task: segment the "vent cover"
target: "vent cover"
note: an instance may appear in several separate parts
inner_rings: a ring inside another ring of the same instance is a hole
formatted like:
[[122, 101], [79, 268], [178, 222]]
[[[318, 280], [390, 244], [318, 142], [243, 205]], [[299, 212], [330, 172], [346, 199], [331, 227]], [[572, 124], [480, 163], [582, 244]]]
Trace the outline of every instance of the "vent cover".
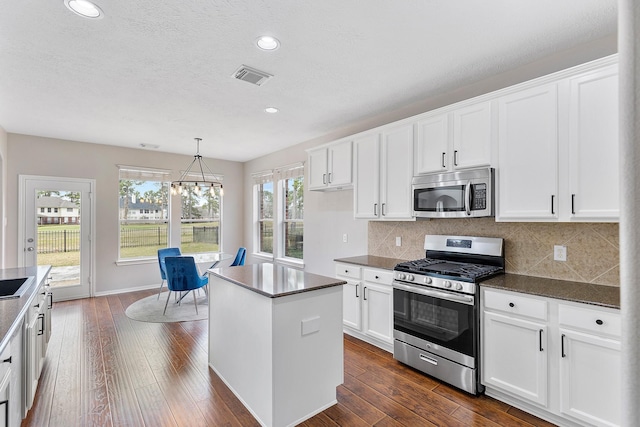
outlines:
[[244, 81], [260, 86], [267, 82], [273, 75], [247, 66], [243, 64], [239, 69], [235, 71], [232, 77]]

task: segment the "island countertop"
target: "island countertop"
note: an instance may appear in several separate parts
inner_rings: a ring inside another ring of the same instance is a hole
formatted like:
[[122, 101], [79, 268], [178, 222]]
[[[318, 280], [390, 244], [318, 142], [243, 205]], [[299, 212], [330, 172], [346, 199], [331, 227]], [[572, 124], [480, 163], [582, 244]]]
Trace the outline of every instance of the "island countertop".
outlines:
[[343, 285], [345, 281], [330, 277], [315, 274], [284, 265], [265, 262], [266, 263], [251, 264], [239, 266], [209, 269], [209, 273], [216, 276], [270, 298], [276, 298], [303, 292], [307, 292], [329, 287]]

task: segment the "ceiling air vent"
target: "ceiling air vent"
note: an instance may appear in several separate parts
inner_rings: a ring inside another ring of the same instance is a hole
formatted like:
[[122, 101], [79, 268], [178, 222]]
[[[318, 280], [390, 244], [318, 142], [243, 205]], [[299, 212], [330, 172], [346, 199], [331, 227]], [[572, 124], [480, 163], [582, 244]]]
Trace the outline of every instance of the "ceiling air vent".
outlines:
[[243, 64], [239, 69], [234, 72], [233, 77], [239, 80], [245, 81], [256, 85], [260, 86], [267, 82], [273, 75], [267, 73], [247, 66]]

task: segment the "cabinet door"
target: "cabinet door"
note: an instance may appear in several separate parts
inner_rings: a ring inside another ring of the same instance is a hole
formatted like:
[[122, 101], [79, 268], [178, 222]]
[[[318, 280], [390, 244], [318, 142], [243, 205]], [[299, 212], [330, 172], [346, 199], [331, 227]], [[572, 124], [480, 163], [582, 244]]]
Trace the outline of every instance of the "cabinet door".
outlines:
[[491, 114], [491, 101], [481, 103], [453, 111], [453, 169], [459, 169], [490, 165], [491, 161], [491, 147], [492, 137]]
[[570, 79], [569, 150], [569, 169], [571, 209], [572, 219], [618, 220], [619, 214], [618, 102], [618, 78], [617, 65], [615, 65]]
[[0, 427], [8, 427], [16, 424], [11, 422], [9, 415], [9, 408], [12, 403], [11, 400], [11, 369], [5, 372], [3, 376], [0, 377]]
[[621, 421], [621, 386], [621, 364], [620, 341], [613, 339], [604, 338], [567, 329], [560, 329], [561, 338], [560, 387], [560, 408], [563, 413], [597, 426], [619, 426]]
[[309, 185], [308, 183], [309, 190], [320, 189], [326, 188], [327, 182], [327, 169], [328, 151], [326, 147], [307, 152], [308, 154], [308, 173]]
[[549, 84], [502, 97], [498, 100], [499, 108], [499, 166], [498, 170], [499, 180], [498, 219], [524, 220], [529, 219], [556, 219], [558, 211], [558, 107], [556, 84]]
[[448, 162], [447, 156], [449, 135], [449, 114], [442, 114], [420, 120], [416, 126], [417, 136], [416, 141], [414, 161], [415, 174], [425, 174], [447, 170]]
[[411, 187], [413, 175], [413, 125], [409, 124], [393, 128], [383, 132], [382, 137], [381, 165], [380, 178], [381, 196], [380, 219], [412, 219], [412, 196]]
[[484, 384], [493, 386], [499, 389], [540, 405], [547, 406], [547, 366], [548, 362], [547, 351], [547, 328], [545, 324], [523, 320], [495, 313], [484, 312], [483, 347], [483, 366], [482, 375]]
[[330, 187], [352, 185], [352, 141], [342, 141], [328, 147], [328, 171], [327, 180]]
[[344, 325], [359, 331], [361, 330], [361, 299], [362, 287], [360, 282], [351, 281], [347, 281], [347, 284], [343, 285], [343, 323]]
[[393, 343], [393, 319], [392, 315], [393, 311], [392, 286], [374, 284], [369, 282], [364, 282], [362, 298], [363, 300], [363, 315], [364, 319], [363, 330], [364, 333], [381, 341], [391, 344]]
[[379, 176], [380, 164], [379, 134], [372, 134], [354, 140], [354, 214], [355, 218], [371, 219], [378, 218], [380, 211], [380, 205]]

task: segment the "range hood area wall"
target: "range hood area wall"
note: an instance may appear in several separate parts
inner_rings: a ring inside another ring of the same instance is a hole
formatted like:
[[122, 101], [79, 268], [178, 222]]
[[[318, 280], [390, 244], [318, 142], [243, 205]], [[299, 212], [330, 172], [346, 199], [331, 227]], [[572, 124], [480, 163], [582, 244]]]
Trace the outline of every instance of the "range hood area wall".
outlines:
[[[505, 242], [506, 272], [554, 279], [583, 282], [612, 286], [620, 286], [619, 254], [619, 227], [616, 223], [498, 223], [492, 218], [478, 218], [474, 219], [437, 219], [428, 221], [396, 222], [370, 221], [368, 225], [368, 255], [391, 257], [403, 259], [415, 259], [424, 257], [424, 235], [429, 234], [458, 235], [493, 237], [502, 237]], [[554, 261], [554, 245], [567, 246], [567, 261]], [[396, 246], [396, 237], [400, 237], [401, 246]]]

